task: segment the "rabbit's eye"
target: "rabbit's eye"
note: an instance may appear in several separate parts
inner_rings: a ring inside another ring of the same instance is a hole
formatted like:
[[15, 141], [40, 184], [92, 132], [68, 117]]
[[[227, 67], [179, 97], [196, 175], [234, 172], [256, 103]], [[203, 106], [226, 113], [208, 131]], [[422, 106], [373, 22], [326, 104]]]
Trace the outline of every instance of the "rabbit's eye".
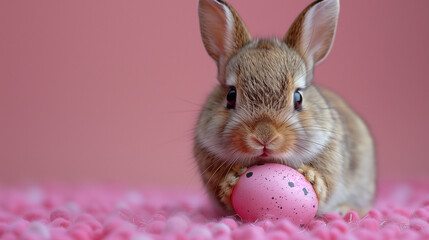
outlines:
[[302, 103], [303, 99], [301, 93], [297, 90], [296, 92], [295, 90], [294, 97], [294, 108], [299, 111], [300, 110], [302, 109]]
[[236, 91], [235, 87], [230, 87], [230, 89], [228, 93], [226, 98], [227, 100], [227, 106], [225, 106], [229, 109], [233, 109], [235, 108], [236, 100]]

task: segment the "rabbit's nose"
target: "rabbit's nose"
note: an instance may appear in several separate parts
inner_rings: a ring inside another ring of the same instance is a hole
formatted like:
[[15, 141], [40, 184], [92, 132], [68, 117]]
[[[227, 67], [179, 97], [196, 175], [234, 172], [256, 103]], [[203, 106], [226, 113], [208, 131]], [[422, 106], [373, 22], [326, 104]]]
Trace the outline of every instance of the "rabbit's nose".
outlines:
[[253, 135], [249, 138], [251, 138], [251, 141], [255, 144], [253, 145], [259, 146], [256, 148], [269, 148], [272, 144], [273, 143], [280, 137], [276, 136], [275, 136], [267, 140], [262, 140], [259, 138]]
[[269, 148], [273, 145], [274, 145], [276, 141], [280, 138], [280, 135], [277, 130], [272, 124], [263, 122], [258, 124], [251, 135], [251, 140], [257, 148]]

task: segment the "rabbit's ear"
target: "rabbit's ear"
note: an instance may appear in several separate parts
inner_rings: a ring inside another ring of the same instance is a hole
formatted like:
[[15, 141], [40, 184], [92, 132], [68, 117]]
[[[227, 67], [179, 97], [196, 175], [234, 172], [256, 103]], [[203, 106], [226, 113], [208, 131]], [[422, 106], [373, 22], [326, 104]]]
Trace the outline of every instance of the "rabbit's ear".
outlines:
[[310, 70], [312, 68], [318, 63], [322, 61], [327, 55], [331, 48], [335, 34], [339, 12], [339, 0], [318, 0], [309, 5], [296, 19], [283, 39], [287, 44], [287, 45], [295, 49], [303, 58], [306, 62]]
[[204, 45], [209, 55], [216, 61], [218, 68], [218, 79], [223, 85], [225, 82], [225, 66], [230, 57], [236, 54], [237, 51], [251, 40], [250, 35], [241, 19], [235, 10], [226, 2], [219, 0], [199, 0], [199, 13], [200, 29]]

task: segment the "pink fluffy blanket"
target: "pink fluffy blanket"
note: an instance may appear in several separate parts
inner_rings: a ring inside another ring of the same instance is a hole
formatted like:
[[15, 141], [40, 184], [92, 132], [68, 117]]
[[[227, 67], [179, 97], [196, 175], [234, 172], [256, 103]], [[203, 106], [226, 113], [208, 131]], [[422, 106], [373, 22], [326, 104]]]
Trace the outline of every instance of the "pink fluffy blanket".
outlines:
[[373, 209], [361, 219], [355, 212], [350, 212], [343, 217], [330, 213], [317, 218], [304, 227], [295, 226], [285, 219], [273, 222], [265, 221], [250, 223], [243, 223], [236, 218], [219, 216], [204, 193], [196, 191], [192, 192], [160, 190], [134, 189], [107, 185], [68, 187], [59, 185], [27, 186], [14, 187], [0, 186], [0, 239], [130, 239], [137, 240], [160, 239], [429, 239], [429, 183], [421, 182], [385, 183], [379, 185], [377, 201]]

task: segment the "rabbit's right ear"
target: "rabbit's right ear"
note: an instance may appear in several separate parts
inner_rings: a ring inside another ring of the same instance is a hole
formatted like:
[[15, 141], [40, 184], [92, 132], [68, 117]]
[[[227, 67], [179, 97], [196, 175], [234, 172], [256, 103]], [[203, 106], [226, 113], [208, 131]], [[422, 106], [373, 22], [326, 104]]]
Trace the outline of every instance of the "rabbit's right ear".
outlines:
[[201, 36], [205, 47], [209, 55], [216, 61], [218, 69], [218, 79], [221, 84], [225, 84], [225, 66], [228, 60], [237, 53], [239, 49], [248, 43], [251, 39], [250, 35], [241, 19], [234, 9], [226, 2], [219, 0], [199, 0], [199, 16]]
[[284, 39], [288, 46], [293, 47], [304, 59], [310, 69], [320, 62], [326, 57], [330, 50], [332, 45], [336, 30], [339, 12], [339, 0], [316, 0], [306, 8], [301, 13], [296, 19], [287, 33]]

